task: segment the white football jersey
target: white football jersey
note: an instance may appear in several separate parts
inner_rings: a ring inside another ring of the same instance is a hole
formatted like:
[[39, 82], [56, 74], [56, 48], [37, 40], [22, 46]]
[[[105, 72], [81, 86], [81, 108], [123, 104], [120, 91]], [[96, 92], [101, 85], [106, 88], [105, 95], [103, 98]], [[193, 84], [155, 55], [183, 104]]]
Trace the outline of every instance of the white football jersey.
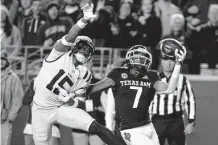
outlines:
[[41, 69], [38, 75], [35, 80], [34, 85], [35, 93], [33, 101], [37, 104], [41, 106], [53, 107], [62, 105], [64, 103], [59, 100], [58, 99], [59, 89], [60, 87], [64, 89], [69, 93], [75, 92], [76, 90], [85, 88], [88, 84], [89, 86], [92, 76], [92, 75], [90, 71], [87, 67], [80, 65], [76, 67], [74, 65], [72, 55], [70, 55], [70, 52], [64, 53], [66, 52], [59, 52], [54, 49], [53, 49], [50, 54], [46, 57], [44, 61]]

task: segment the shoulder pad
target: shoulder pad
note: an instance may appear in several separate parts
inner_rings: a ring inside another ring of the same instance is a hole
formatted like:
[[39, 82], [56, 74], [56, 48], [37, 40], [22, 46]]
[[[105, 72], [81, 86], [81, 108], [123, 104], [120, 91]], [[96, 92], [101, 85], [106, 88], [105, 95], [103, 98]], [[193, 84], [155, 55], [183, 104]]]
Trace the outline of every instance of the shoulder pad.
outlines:
[[115, 68], [109, 72], [106, 76], [115, 80], [116, 80], [118, 76], [122, 73], [126, 72], [127, 69], [125, 68]]
[[87, 82], [91, 80], [92, 76], [92, 74], [90, 70], [86, 67], [82, 65], [80, 65], [75, 68], [78, 70], [79, 70], [79, 78], [82, 79], [86, 80]]

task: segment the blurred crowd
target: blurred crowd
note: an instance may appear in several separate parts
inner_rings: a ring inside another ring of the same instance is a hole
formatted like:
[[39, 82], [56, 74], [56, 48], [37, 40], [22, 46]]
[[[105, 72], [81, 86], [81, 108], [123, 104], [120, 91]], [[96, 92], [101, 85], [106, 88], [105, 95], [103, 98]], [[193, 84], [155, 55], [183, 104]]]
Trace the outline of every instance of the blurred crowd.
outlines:
[[[207, 22], [199, 20], [199, 15], [202, 13], [198, 6], [194, 5], [192, 0], [93, 0], [94, 6], [95, 6], [94, 11], [97, 16], [84, 30], [81, 35], [87, 35], [93, 39], [97, 47], [128, 48], [133, 45], [138, 44], [144, 45], [150, 50], [153, 55], [153, 69], [157, 69], [159, 60], [158, 57], [159, 56], [158, 43], [162, 38], [170, 37], [179, 40], [188, 50], [188, 56], [185, 62], [188, 69], [184, 73], [199, 74], [200, 72], [200, 63], [207, 63], [210, 68], [215, 68], [218, 61], [218, 2], [214, 1], [209, 5], [209, 9], [207, 15], [208, 19]], [[6, 49], [9, 56], [24, 55], [24, 51], [21, 45], [41, 46], [47, 48], [51, 46], [67, 32], [82, 16], [81, 7], [90, 0], [2, 0], [1, 11], [1, 48], [3, 49], [10, 45], [13, 45], [13, 49]], [[40, 47], [30, 49], [30, 53], [38, 50]]]

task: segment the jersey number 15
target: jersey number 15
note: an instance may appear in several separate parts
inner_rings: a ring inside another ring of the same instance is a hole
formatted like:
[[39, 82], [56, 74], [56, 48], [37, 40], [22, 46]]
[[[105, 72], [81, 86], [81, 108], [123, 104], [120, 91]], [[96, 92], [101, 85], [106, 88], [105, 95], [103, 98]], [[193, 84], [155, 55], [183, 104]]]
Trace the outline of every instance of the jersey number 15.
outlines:
[[53, 93], [57, 95], [59, 94], [59, 90], [58, 88], [54, 88], [54, 86], [57, 82], [58, 84], [58, 86], [64, 89], [64, 84], [67, 83], [68, 83], [70, 87], [73, 86], [73, 83], [67, 75], [60, 80], [60, 79], [65, 73], [66, 72], [62, 69], [59, 70], [59, 71], [51, 81], [49, 84], [47, 84], [46, 88], [51, 91], [53, 90]]

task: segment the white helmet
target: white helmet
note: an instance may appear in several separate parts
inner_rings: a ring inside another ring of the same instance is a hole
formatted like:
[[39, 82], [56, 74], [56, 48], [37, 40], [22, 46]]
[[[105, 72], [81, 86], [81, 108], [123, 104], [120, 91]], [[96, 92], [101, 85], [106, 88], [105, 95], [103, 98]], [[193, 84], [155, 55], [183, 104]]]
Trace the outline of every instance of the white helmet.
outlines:
[[95, 50], [95, 48], [94, 44], [90, 38], [86, 36], [78, 36], [75, 40], [75, 44], [73, 49], [72, 50], [73, 55], [74, 53], [75, 58], [79, 63], [83, 64], [88, 62], [91, 58]]
[[141, 45], [134, 45], [136, 46], [132, 46], [127, 52], [126, 57], [126, 62], [128, 66], [129, 67], [133, 68], [139, 66], [144, 69], [148, 69], [152, 63], [152, 56], [145, 46]]

